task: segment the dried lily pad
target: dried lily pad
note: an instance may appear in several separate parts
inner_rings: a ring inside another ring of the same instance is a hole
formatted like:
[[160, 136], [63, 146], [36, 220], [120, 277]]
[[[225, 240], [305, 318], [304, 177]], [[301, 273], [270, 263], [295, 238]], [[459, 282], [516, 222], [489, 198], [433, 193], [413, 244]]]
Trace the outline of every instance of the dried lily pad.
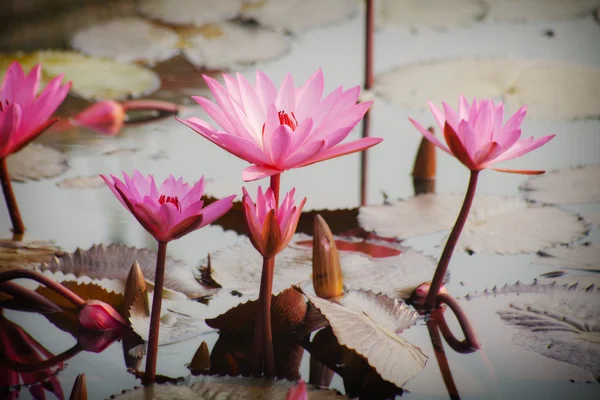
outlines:
[[[575, 282], [570, 282], [570, 280], [563, 280], [562, 277], [557, 279], [551, 279], [542, 281], [536, 280], [531, 284], [525, 284], [518, 281], [513, 284], [506, 284], [501, 287], [494, 286], [493, 288], [487, 288], [482, 291], [473, 291], [464, 296], [465, 299], [469, 300], [487, 296], [511, 295], [534, 294], [547, 295], [552, 296], [575, 295], [580, 292], [589, 290], [589, 285], [584, 284], [580, 285]], [[593, 288], [590, 290], [597, 290]]]
[[[475, 252], [507, 254], [530, 253], [558, 244], [568, 243], [585, 234], [585, 226], [576, 216], [557, 208], [535, 206], [516, 198], [493, 196], [476, 196], [464, 229], [457, 245], [459, 249]], [[453, 226], [464, 196], [428, 194], [414, 197], [405, 201], [398, 201], [389, 205], [362, 207], [359, 213], [359, 222], [363, 228], [375, 231], [378, 235], [405, 238], [449, 229]]]
[[600, 5], [600, 0], [554, 0], [550, 1], [546, 0], [485, 0], [490, 6], [489, 18], [495, 20], [521, 21], [542, 20], [551, 20], [566, 19], [581, 16], [587, 13], [591, 13], [592, 10]]
[[486, 4], [481, 0], [380, 0], [377, 5], [378, 15], [378, 22], [387, 25], [412, 25], [432, 27], [447, 27], [468, 24], [476, 20], [482, 19], [486, 13]]
[[598, 271], [600, 272], [600, 244], [592, 244], [587, 246], [568, 247], [564, 246], [556, 247], [544, 250], [543, 252], [539, 252], [535, 260], [535, 264], [552, 265], [558, 266], [561, 268]]
[[351, 17], [357, 10], [357, 5], [355, 1], [339, 0], [266, 0], [254, 6], [249, 6], [244, 9], [243, 16], [254, 19], [262, 25], [274, 28], [278, 30], [294, 33], [298, 33], [312, 28], [342, 21]]
[[125, 99], [133, 97], [140, 97], [151, 93], [160, 87], [160, 80], [157, 74], [150, 70], [133, 64], [120, 63], [111, 60], [86, 56], [79, 53], [66, 51], [44, 51], [40, 52], [4, 54], [0, 56], [0, 74], [3, 75], [12, 60], [18, 60], [26, 71], [30, 69], [39, 62], [43, 65], [43, 81], [47, 83], [49, 79], [63, 73], [66, 81], [72, 81], [71, 93], [88, 100], [109, 99]]
[[234, 23], [227, 23], [218, 26], [219, 33], [210, 35], [202, 31], [195, 33], [186, 33], [184, 37], [183, 53], [188, 60], [196, 66], [211, 69], [228, 68], [232, 69], [261, 61], [269, 60], [282, 55], [289, 49], [289, 42], [279, 34], [259, 26]]
[[17, 153], [13, 154], [7, 158], [8, 169], [12, 180], [19, 182], [34, 181], [56, 177], [64, 173], [69, 167], [65, 155], [61, 152], [55, 149], [39, 144], [30, 144]]
[[[428, 99], [439, 105], [443, 101], [452, 101], [463, 94], [469, 98], [502, 98], [507, 108], [507, 112], [513, 112], [523, 104], [528, 104], [528, 115], [538, 119], [557, 120], [596, 117], [600, 115], [600, 97], [596, 95], [600, 90], [600, 69], [587, 66], [549, 61], [514, 60], [494, 59], [467, 59], [463, 60], [448, 60], [414, 64], [398, 68], [383, 74], [376, 79], [375, 91], [382, 96], [399, 105], [417, 109], [425, 109]], [[552, 95], [559, 92], [561, 96]]]
[[[156, 252], [146, 249], [140, 249], [119, 244], [112, 244], [107, 246], [101, 245], [94, 245], [88, 250], [77, 249], [74, 253], [65, 255], [41, 266], [44, 269], [48, 269], [55, 273], [59, 271], [65, 274], [72, 274], [77, 277], [88, 277], [92, 279], [113, 279], [126, 281], [129, 270], [134, 261], [138, 262], [146, 279], [153, 281], [155, 276]], [[207, 288], [198, 281], [192, 270], [183, 262], [167, 257], [166, 264], [164, 288], [180, 292], [191, 298], [199, 298], [208, 296], [214, 293], [214, 289]]]
[[[344, 281], [344, 286], [348, 289], [363, 289], [386, 294], [392, 297], [408, 298], [418, 285], [431, 279], [435, 270], [435, 264], [432, 259], [412, 249], [396, 245], [391, 249], [400, 250], [400, 254], [390, 257], [374, 258], [357, 251], [340, 250], [340, 259]], [[223, 249], [211, 255], [211, 278], [226, 290], [234, 290], [252, 298], [258, 297], [262, 267], [262, 258], [247, 239], [236, 245]], [[305, 235], [297, 234], [288, 247], [276, 256], [273, 286], [274, 295], [295, 284], [302, 284], [310, 281], [312, 272], [312, 249], [302, 243], [312, 239]], [[208, 260], [204, 260], [201, 265], [206, 265]], [[347, 242], [347, 238], [337, 238]]]
[[560, 296], [548, 298], [532, 303], [514, 302], [506, 309], [497, 312], [503, 320], [518, 329], [512, 340], [523, 347], [555, 360], [567, 362], [580, 368], [591, 372], [596, 379], [600, 379], [600, 309], [597, 305], [600, 300], [600, 292], [580, 292], [575, 296]]
[[32, 268], [41, 263], [49, 261], [55, 256], [60, 256], [62, 252], [59, 247], [55, 246], [52, 242], [44, 241], [35, 241], [23, 242], [6, 239], [0, 239], [0, 271], [23, 268]]
[[57, 186], [62, 189], [88, 189], [104, 187], [105, 183], [101, 177], [98, 174], [90, 176], [81, 176], [72, 178], [68, 178], [61, 181], [57, 183]]
[[220, 23], [235, 17], [239, 13], [242, 6], [242, 0], [143, 0], [138, 3], [138, 8], [139, 12], [149, 18], [157, 20], [174, 25], [191, 25], [199, 27], [208, 24], [213, 24]]
[[600, 165], [563, 169], [550, 172], [546, 174], [530, 178], [521, 188], [524, 192], [525, 197], [529, 200], [550, 204], [569, 204], [592, 203], [600, 202], [600, 185], [596, 184], [600, 181]]
[[[339, 343], [355, 351], [366, 359], [369, 364], [376, 369], [383, 379], [401, 387], [410, 379], [417, 375], [425, 366], [427, 356], [417, 347], [404, 340], [396, 333], [416, 322], [417, 313], [404, 304], [388, 298], [383, 295], [373, 295], [372, 293], [354, 294], [349, 293], [351, 300], [340, 299], [341, 304], [307, 295], [309, 300], [324, 316], [328, 320]], [[353, 295], [360, 298], [353, 299]]]
[[[289, 389], [298, 383], [287, 380], [276, 380], [257, 378], [222, 376], [197, 376], [199, 377], [188, 378], [184, 384], [155, 384], [126, 392], [115, 397], [122, 400], [144, 400], [150, 398], [155, 400], [170, 399], [188, 400], [221, 398], [222, 399], [285, 399]], [[342, 397], [335, 390], [325, 390], [316, 388], [307, 384], [306, 388], [311, 400], [325, 400], [329, 399], [338, 400]]]
[[139, 61], [151, 64], [172, 58], [179, 53], [179, 35], [171, 29], [159, 26], [141, 18], [134, 17], [116, 19], [90, 26], [74, 35], [71, 41], [72, 47], [91, 56], [111, 58], [119, 62], [130, 62]]

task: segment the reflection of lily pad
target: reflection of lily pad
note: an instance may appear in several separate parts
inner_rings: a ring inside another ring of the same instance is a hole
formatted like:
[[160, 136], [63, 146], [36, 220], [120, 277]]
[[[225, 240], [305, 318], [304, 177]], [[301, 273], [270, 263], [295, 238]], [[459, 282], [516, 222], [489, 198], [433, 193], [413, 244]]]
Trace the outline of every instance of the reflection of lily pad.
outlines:
[[[595, 117], [600, 116], [600, 97], [596, 95], [600, 90], [600, 69], [581, 65], [562, 63], [551, 61], [535, 61], [491, 59], [448, 60], [414, 64], [398, 68], [379, 76], [376, 80], [375, 90], [382, 96], [399, 105], [419, 109], [425, 109], [429, 100], [437, 104], [443, 101], [453, 103], [458, 100], [459, 94], [463, 94], [469, 98], [502, 98], [509, 111], [514, 111], [524, 104], [528, 104], [528, 114], [534, 118], [554, 120]], [[553, 95], [561, 92], [560, 96]]]
[[179, 51], [178, 47], [179, 35], [170, 29], [153, 24], [146, 20], [135, 17], [115, 19], [95, 25], [90, 26], [74, 35], [71, 41], [72, 46], [76, 49], [92, 56], [110, 58], [120, 62], [127, 62], [140, 61], [150, 63], [169, 59], [175, 56]]
[[[134, 261], [138, 262], [146, 279], [153, 281], [155, 276], [156, 252], [146, 249], [140, 249], [118, 244], [112, 244], [108, 246], [96, 245], [85, 251], [80, 249], [71, 254], [67, 254], [41, 266], [54, 272], [60, 271], [64, 274], [73, 274], [77, 277], [87, 276], [92, 279], [116, 279], [125, 281]], [[167, 257], [164, 288], [181, 292], [192, 298], [198, 298], [210, 295], [215, 291], [200, 284], [194, 275], [191, 269], [187, 267], [185, 263]]]
[[90, 176], [83, 176], [65, 179], [57, 183], [57, 186], [62, 189], [84, 189], [99, 188], [105, 186], [105, 183], [102, 178], [98, 175], [94, 175]]
[[382, 378], [400, 387], [416, 375], [424, 368], [427, 358], [418, 347], [411, 344], [402, 338], [397, 333], [416, 321], [417, 316], [416, 312], [405, 305], [391, 299], [381, 300], [386, 299], [384, 295], [363, 294], [360, 299], [356, 299], [345, 302], [343, 298], [339, 300], [343, 305], [316, 297], [306, 296], [309, 300], [324, 316], [328, 320], [339, 343], [355, 351], [366, 359], [369, 364], [376, 369]]
[[157, 74], [152, 71], [133, 64], [120, 63], [106, 59], [89, 57], [75, 52], [61, 51], [43, 51], [45, 52], [4, 54], [0, 58], [0, 69], [2, 75], [12, 60], [18, 60], [27, 71], [39, 62], [43, 65], [43, 80], [48, 82], [48, 79], [61, 74], [65, 74], [65, 81], [73, 81], [71, 93], [89, 100], [104, 99], [124, 99], [130, 97], [139, 97], [150, 93], [158, 89], [161, 84]]
[[381, 0], [378, 5], [378, 22], [388, 25], [398, 25], [438, 27], [446, 27], [460, 25], [465, 25], [469, 23], [482, 18], [486, 12], [486, 4], [481, 0]]
[[288, 50], [289, 44], [285, 38], [274, 32], [258, 26], [236, 24], [238, 23], [227, 23], [218, 26], [220, 35], [207, 35], [203, 32], [185, 34], [184, 39], [183, 53], [188, 60], [198, 67], [203, 67], [211, 69], [226, 68], [233, 68], [274, 58], [283, 54]]
[[598, 203], [600, 199], [600, 165], [563, 169], [550, 172], [546, 174], [530, 178], [522, 187], [525, 197], [529, 200], [550, 204]]
[[600, 4], [600, 0], [501, 0], [485, 0], [490, 6], [489, 18], [495, 20], [521, 21], [532, 20], [552, 20], [565, 19], [582, 16], [590, 12]]
[[539, 253], [535, 261], [537, 264], [552, 265], [562, 268], [585, 270], [600, 271], [600, 244], [591, 244], [593, 245], [570, 247], [563, 246], [547, 249]]
[[62, 254], [62, 251], [51, 242], [43, 241], [37, 241], [23, 242], [4, 239], [0, 239], [0, 271], [21, 268], [31, 268], [43, 262], [49, 261], [55, 256]]
[[[510, 254], [535, 252], [556, 244], [568, 243], [585, 234], [585, 225], [574, 215], [553, 207], [537, 207], [515, 198], [492, 196], [477, 196], [474, 202], [457, 247], [472, 252]], [[463, 200], [463, 196], [453, 195], [422, 195], [403, 201], [397, 201], [390, 205], [362, 207], [359, 214], [359, 220], [363, 228], [375, 231], [378, 235], [405, 238], [450, 229], [453, 225]]]
[[46, 146], [38, 144], [30, 144], [17, 153], [13, 154], [7, 158], [8, 169], [12, 180], [20, 182], [25, 182], [31, 180], [37, 181], [38, 180], [57, 177], [65, 172], [69, 167], [66, 158], [62, 152]]
[[138, 9], [140, 13], [150, 18], [158, 20], [175, 25], [188, 25], [201, 26], [207, 24], [223, 22], [236, 16], [240, 10], [242, 5], [242, 0], [141, 0], [138, 4]]
[[262, 25], [275, 28], [279, 30], [297, 33], [315, 27], [342, 21], [352, 16], [357, 11], [357, 5], [355, 1], [339, 0], [265, 0], [255, 6], [250, 6], [245, 9], [243, 15], [256, 20]]

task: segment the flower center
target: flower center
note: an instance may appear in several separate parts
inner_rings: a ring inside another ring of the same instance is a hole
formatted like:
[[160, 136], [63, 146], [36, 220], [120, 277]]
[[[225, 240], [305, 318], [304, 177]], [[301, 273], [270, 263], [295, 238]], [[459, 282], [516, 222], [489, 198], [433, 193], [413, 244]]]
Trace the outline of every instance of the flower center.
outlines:
[[[279, 111], [278, 113], [280, 124], [289, 126], [293, 131], [297, 128], [298, 123], [296, 118], [293, 112], [292, 113], [288, 114], [283, 111]], [[291, 114], [291, 118], [290, 119], [290, 114]]]
[[181, 206], [179, 201], [177, 197], [176, 196], [172, 197], [163, 195], [161, 195], [158, 200], [159, 204], [164, 205], [162, 204], [169, 203], [174, 204], [179, 212], [181, 212]]

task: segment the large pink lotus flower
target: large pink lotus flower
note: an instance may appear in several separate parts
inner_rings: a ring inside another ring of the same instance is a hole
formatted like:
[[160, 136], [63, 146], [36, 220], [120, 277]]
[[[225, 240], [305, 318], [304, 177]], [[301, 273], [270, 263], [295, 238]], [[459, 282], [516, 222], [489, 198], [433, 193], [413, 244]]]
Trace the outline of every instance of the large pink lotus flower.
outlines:
[[245, 217], [250, 231], [250, 239], [255, 248], [266, 258], [271, 258], [283, 250], [291, 240], [295, 232], [306, 198], [304, 198], [299, 207], [295, 207], [294, 197], [295, 189], [292, 189], [285, 197], [279, 206], [277, 206], [272, 188], [268, 188], [264, 194], [259, 186], [256, 205], [252, 200], [245, 188], [243, 188], [243, 204]]
[[181, 179], [175, 179], [171, 174], [158, 189], [151, 175], [144, 177], [135, 169], [132, 178], [123, 172], [124, 182], [111, 174], [112, 181], [103, 175], [100, 175], [123, 205], [133, 214], [143, 227], [159, 241], [165, 243], [183, 236], [190, 232], [201, 228], [213, 222], [231, 209], [235, 195], [219, 200], [204, 208], [201, 198], [204, 192], [204, 185], [203, 176], [192, 188]]
[[341, 144], [372, 104], [371, 101], [356, 104], [361, 87], [355, 87], [345, 91], [340, 86], [321, 101], [324, 84], [322, 71], [318, 69], [303, 86], [296, 88], [291, 75], [286, 76], [279, 90], [264, 73], [257, 71], [254, 88], [240, 73], [236, 78], [224, 73], [226, 88], [208, 76], [204, 77], [216, 101], [217, 105], [203, 97], [193, 97], [221, 128], [217, 130], [203, 120], [196, 118], [180, 121], [225, 150], [255, 165], [246, 168], [241, 175], [246, 182], [274, 175], [293, 168], [297, 168], [344, 155], [364, 150], [380, 142], [380, 138], [369, 137]]
[[114, 308], [108, 304], [98, 300], [88, 300], [79, 312], [79, 321], [82, 327], [88, 330], [95, 331], [117, 331], [127, 326], [126, 322]]
[[[443, 113], [432, 103], [428, 102], [429, 106], [440, 129], [444, 134], [448, 147], [441, 143], [434, 135], [413, 119], [409, 118], [412, 124], [432, 143], [449, 154], [454, 156], [462, 163], [473, 171], [478, 171], [489, 167], [493, 164], [519, 157], [536, 149], [552, 139], [556, 135], [549, 135], [536, 139], [532, 137], [521, 139], [521, 131], [520, 127], [526, 114], [526, 106], [521, 107], [502, 127], [504, 111], [504, 105], [500, 101], [496, 106], [492, 100], [474, 101], [470, 105], [465, 97], [461, 95], [459, 100], [458, 115], [451, 107], [443, 102]], [[498, 171], [525, 174], [537, 174], [545, 171], [519, 170], [492, 168]]]
[[37, 92], [41, 74], [41, 65], [36, 65], [26, 76], [19, 62], [15, 61], [9, 67], [0, 89], [0, 159], [18, 151], [47, 129], [57, 119], [49, 119], [65, 98], [71, 87], [71, 82], [61, 86], [62, 75], [57, 76], [49, 82], [38, 97]]

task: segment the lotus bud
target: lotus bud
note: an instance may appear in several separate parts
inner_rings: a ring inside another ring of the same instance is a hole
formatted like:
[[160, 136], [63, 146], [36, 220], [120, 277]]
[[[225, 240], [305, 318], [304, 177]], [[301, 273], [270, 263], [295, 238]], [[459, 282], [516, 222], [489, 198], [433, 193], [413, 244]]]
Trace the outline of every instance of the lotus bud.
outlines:
[[337, 297], [341, 295], [343, 291], [343, 277], [340, 264], [339, 255], [332, 232], [323, 218], [318, 214], [314, 221], [313, 250], [313, 284], [315, 292], [319, 297], [327, 299]]
[[122, 129], [125, 121], [125, 111], [122, 105], [116, 101], [108, 100], [103, 100], [88, 107], [71, 119], [71, 124], [78, 126], [83, 126], [107, 135], [114, 136]]
[[[430, 193], [435, 193], [436, 175], [436, 154], [435, 145], [424, 137], [421, 141], [415, 160], [412, 173], [415, 195]], [[431, 126], [428, 130], [434, 135], [434, 130]]]
[[145, 279], [142, 271], [137, 261], [134, 261], [129, 272], [126, 283], [123, 302], [121, 306], [121, 315], [127, 320], [130, 316], [130, 310], [134, 307], [138, 310], [143, 311], [145, 316], [150, 316], [150, 309], [148, 299], [148, 292]]
[[90, 300], [80, 309], [79, 316], [79, 322], [84, 329], [96, 331], [119, 330], [128, 325], [126, 322], [121, 316], [112, 306], [101, 301], [95, 300]]
[[210, 355], [207, 343], [203, 341], [195, 353], [188, 367], [193, 375], [195, 376], [208, 371], [210, 368]]
[[[418, 309], [424, 307], [425, 300], [429, 292], [431, 286], [431, 282], [425, 282], [418, 286], [410, 297], [408, 302]], [[443, 293], [448, 294], [447, 289], [442, 285], [438, 293]]]
[[88, 396], [87, 395], [87, 390], [85, 374], [79, 374], [76, 378], [70, 395], [69, 400], [87, 400]]
[[289, 389], [286, 399], [287, 400], [308, 400], [308, 396], [305, 383], [302, 379], [298, 384]]

